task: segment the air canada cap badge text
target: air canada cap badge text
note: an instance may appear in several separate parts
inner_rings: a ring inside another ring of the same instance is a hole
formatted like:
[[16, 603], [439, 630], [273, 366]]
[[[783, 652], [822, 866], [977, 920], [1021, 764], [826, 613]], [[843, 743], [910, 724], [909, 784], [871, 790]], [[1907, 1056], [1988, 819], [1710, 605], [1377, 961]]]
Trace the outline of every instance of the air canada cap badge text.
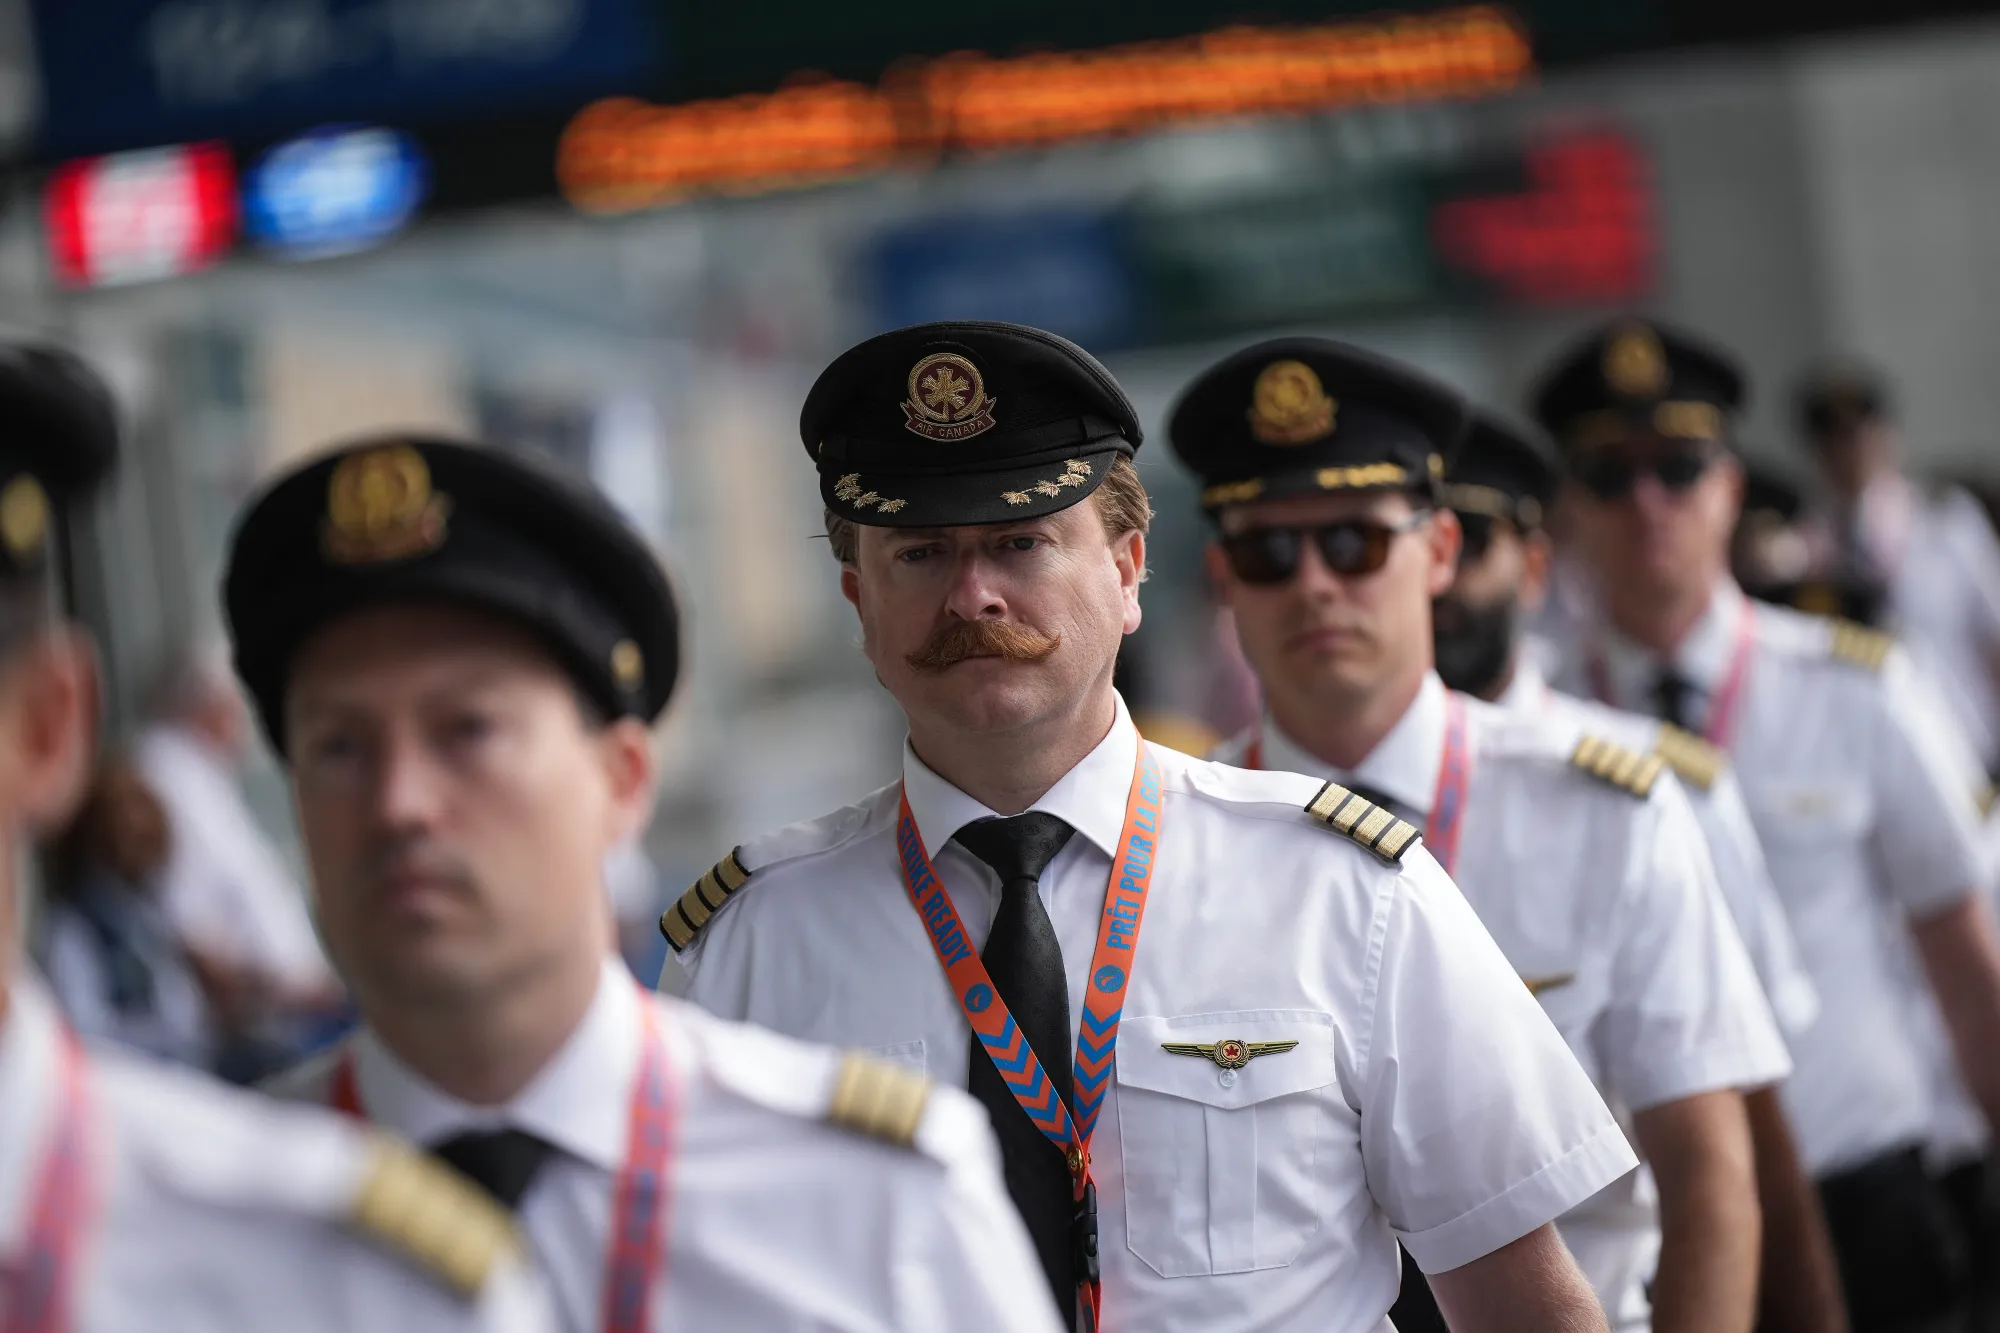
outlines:
[[919, 360], [908, 376], [908, 396], [902, 405], [909, 431], [933, 440], [954, 441], [972, 438], [994, 427], [997, 400], [987, 397], [982, 375], [969, 359], [956, 353], [934, 353]]

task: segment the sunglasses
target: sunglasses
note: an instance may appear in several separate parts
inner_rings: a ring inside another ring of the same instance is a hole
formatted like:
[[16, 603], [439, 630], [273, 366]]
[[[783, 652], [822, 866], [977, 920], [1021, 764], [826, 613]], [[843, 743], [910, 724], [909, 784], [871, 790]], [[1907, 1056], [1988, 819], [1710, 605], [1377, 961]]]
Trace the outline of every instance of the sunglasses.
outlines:
[[1679, 448], [1666, 451], [1643, 463], [1611, 454], [1580, 460], [1572, 469], [1574, 479], [1593, 496], [1604, 501], [1623, 500], [1631, 495], [1641, 476], [1650, 474], [1669, 494], [1680, 495], [1693, 488], [1718, 458], [1716, 451], [1702, 448]]
[[1419, 511], [1396, 523], [1367, 519], [1348, 520], [1315, 526], [1262, 526], [1222, 537], [1220, 543], [1236, 577], [1248, 585], [1277, 585], [1296, 576], [1308, 541], [1317, 547], [1322, 561], [1333, 574], [1350, 577], [1372, 574], [1385, 566], [1395, 537], [1419, 528], [1430, 516], [1428, 511]]

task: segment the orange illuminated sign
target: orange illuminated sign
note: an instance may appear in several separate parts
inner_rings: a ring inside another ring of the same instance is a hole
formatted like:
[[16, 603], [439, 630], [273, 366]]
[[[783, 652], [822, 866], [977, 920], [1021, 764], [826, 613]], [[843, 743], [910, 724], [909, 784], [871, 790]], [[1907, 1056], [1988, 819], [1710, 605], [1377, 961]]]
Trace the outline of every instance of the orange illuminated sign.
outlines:
[[803, 83], [770, 93], [662, 107], [624, 98], [599, 101], [580, 112], [563, 133], [556, 167], [563, 192], [577, 206], [602, 213], [645, 208], [701, 191], [753, 191], [843, 178], [895, 166], [922, 165], [947, 152], [1032, 147], [1217, 118], [1317, 111], [1349, 105], [1485, 95], [1517, 87], [1533, 70], [1528, 37], [1505, 12], [1482, 6], [1423, 16], [1292, 28], [1235, 27], [1184, 40], [1138, 43], [1089, 52], [1037, 54], [1007, 58], [961, 54], [899, 66], [877, 86], [837, 81]]

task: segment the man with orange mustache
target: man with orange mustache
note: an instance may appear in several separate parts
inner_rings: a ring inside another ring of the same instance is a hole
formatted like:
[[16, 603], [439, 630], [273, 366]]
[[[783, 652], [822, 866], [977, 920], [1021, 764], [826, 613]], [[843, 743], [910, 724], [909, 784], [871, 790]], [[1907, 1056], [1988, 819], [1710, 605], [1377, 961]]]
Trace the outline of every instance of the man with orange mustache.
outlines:
[[[900, 781], [824, 818], [745, 842], [681, 899], [661, 923], [674, 950], [661, 984], [726, 1015], [883, 1054], [974, 1090], [1000, 1134], [1009, 1188], [1035, 1239], [1051, 1291], [1072, 1326], [1167, 1333], [1381, 1333], [1397, 1284], [1396, 1238], [1423, 1257], [1456, 1333], [1602, 1333], [1603, 1314], [1547, 1223], [1631, 1170], [1630, 1148], [1560, 1040], [1408, 825], [1331, 783], [1225, 769], [1143, 742], [1111, 683], [1120, 639], [1139, 624], [1149, 505], [1131, 459], [1142, 438], [1132, 405], [1102, 365], [1066, 340], [1023, 326], [963, 322], [901, 329], [852, 347], [822, 374], [803, 407], [801, 436], [819, 472], [829, 534], [870, 662], [909, 720]], [[1459, 407], [1447, 397], [1435, 428], [1454, 435]]]
[[679, 674], [679, 620], [665, 575], [645, 545], [601, 495], [498, 450], [445, 440], [390, 437], [359, 441], [292, 470], [253, 502], [233, 538], [225, 591], [237, 667], [291, 779], [322, 935], [363, 1011], [364, 1031], [325, 1060], [292, 1074], [281, 1090], [387, 1126], [453, 1163], [517, 1217], [569, 1333], [661, 1333], [668, 1329], [1048, 1333], [1050, 1312], [1014, 1297], [1033, 1277], [1033, 1257], [1004, 1197], [980, 1108], [891, 1067], [727, 1024], [637, 986], [612, 954], [601, 872], [607, 851], [638, 828], [651, 809], [653, 763], [648, 726], [666, 705]]
[[[1231, 605], [1245, 653], [1265, 686], [1268, 715], [1223, 751], [1247, 767], [1299, 771], [1362, 791], [1416, 825], [1612, 1106], [1625, 1118], [1651, 1171], [1631, 1176], [1563, 1215], [1558, 1226], [1618, 1329], [1659, 1333], [1749, 1333], [1755, 1316], [1760, 1222], [1750, 1133], [1741, 1091], [1781, 1079], [1790, 1063], [1750, 961], [1730, 920], [1692, 810], [1661, 762], [1586, 734], [1576, 722], [1508, 713], [1446, 689], [1433, 669], [1432, 601], [1453, 583], [1462, 533], [1455, 513], [1438, 505], [1439, 486], [1462, 424], [1455, 396], [1413, 370], [1328, 339], [1289, 338], [1256, 345], [1222, 361], [1191, 384], [1171, 415], [1171, 445], [1199, 478], [1219, 535], [1207, 551], [1208, 571]], [[1400, 1330], [1435, 1327], [1416, 1268], [1439, 1280], [1436, 1262], [1414, 1249], [1407, 1293], [1394, 1314]]]

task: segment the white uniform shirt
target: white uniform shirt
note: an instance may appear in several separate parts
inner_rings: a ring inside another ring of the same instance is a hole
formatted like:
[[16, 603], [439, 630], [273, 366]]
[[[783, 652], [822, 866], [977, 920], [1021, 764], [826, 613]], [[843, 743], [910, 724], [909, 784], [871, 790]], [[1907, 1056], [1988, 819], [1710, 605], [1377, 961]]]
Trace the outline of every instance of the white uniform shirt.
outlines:
[[134, 749], [134, 760], [168, 813], [170, 833], [169, 859], [160, 873], [159, 899], [180, 938], [305, 991], [329, 984], [333, 976], [317, 939], [302, 890], [287, 864], [255, 820], [231, 770], [200, 740], [183, 728], [161, 725], [143, 731]]
[[[1725, 764], [1706, 787], [1686, 781], [1682, 787], [1706, 841], [1718, 884], [1776, 1017], [1786, 1034], [1803, 1032], [1818, 1018], [1818, 993], [1801, 959], [1734, 769]], [[1657, 719], [1551, 689], [1539, 661], [1524, 652], [1498, 705], [1505, 708], [1555, 713], [1569, 718], [1590, 734], [1644, 752], [1655, 751], [1665, 725]]]
[[[1693, 816], [1677, 783], [1664, 773], [1644, 799], [1584, 772], [1569, 762], [1583, 733], [1573, 722], [1513, 712], [1466, 699], [1468, 743], [1473, 762], [1454, 877], [1463, 893], [1517, 972], [1538, 990], [1541, 1003], [1608, 1102], [1623, 1116], [1704, 1092], [1769, 1085], [1790, 1072], [1784, 1045], [1717, 887]], [[1659, 1239], [1656, 1194], [1644, 1173], [1633, 1173], [1562, 1216], [1559, 1229], [1618, 1327], [1643, 1330], [1651, 1324], [1644, 1286], [1656, 1267]], [[1267, 719], [1261, 726], [1261, 764], [1364, 785], [1427, 815], [1438, 781], [1446, 732], [1447, 690], [1430, 674], [1402, 719], [1351, 774], [1333, 769], [1294, 744]]]
[[1890, 625], [1904, 641], [1914, 659], [1936, 683], [1984, 764], [2000, 759], [2000, 684], [1995, 677], [1996, 653], [2000, 653], [2000, 544], [1980, 503], [1959, 487], [1928, 495], [1899, 473], [1879, 476], [1863, 493], [1858, 512], [1860, 535], [1875, 565], [1888, 583]]
[[[1399, 1286], [1398, 1237], [1428, 1272], [1456, 1268], [1536, 1229], [1630, 1171], [1636, 1162], [1617, 1125], [1553, 1029], [1434, 860], [1416, 845], [1392, 868], [1302, 811], [1321, 785], [1296, 774], [1240, 772], [1157, 747], [1164, 804], [1149, 899], [1124, 1004], [1114, 1069], [1093, 1140], [1106, 1326], [1162, 1333], [1377, 1333]], [[902, 881], [895, 843], [897, 789], [891, 786], [846, 809], [745, 844], [738, 857], [753, 872], [686, 951], [669, 959], [661, 981], [708, 1008], [804, 1037], [868, 1047], [963, 1085], [971, 1034]], [[1122, 705], [1106, 738], [1034, 805], [1077, 830], [1038, 882], [1065, 959], [1072, 1015], [1079, 1015], [1140, 739]], [[931, 771], [906, 746], [903, 773], [917, 828], [975, 949], [982, 947], [1000, 898], [997, 876], [950, 839], [965, 824], [993, 813]], [[1232, 1071], [1161, 1046], [1229, 1040], [1298, 1042]]]
[[[1804, 961], [1820, 995], [1820, 1019], [1791, 1042], [1796, 1071], [1783, 1092], [1803, 1163], [1814, 1175], [1825, 1175], [1926, 1139], [1933, 1109], [1928, 1070], [1912, 1036], [1903, 922], [1952, 907], [1989, 884], [1973, 804], [1938, 707], [1903, 652], [1892, 649], [1877, 670], [1834, 654], [1834, 622], [1753, 602], [1753, 646], [1727, 744]], [[1730, 667], [1745, 598], [1726, 580], [1676, 653], [1674, 666], [1701, 689], [1693, 721], [1701, 726]], [[1613, 705], [1631, 707], [1648, 698], [1659, 668], [1650, 654], [1606, 628], [1572, 653], [1557, 686], [1588, 694], [1598, 675]]]
[[[514, 1257], [500, 1261], [475, 1295], [462, 1295], [435, 1272], [350, 1226], [382, 1141], [338, 1117], [282, 1106], [169, 1067], [125, 1055], [89, 1056], [87, 1083], [91, 1119], [90, 1187], [97, 1192], [78, 1251], [71, 1333], [353, 1333], [543, 1333], [553, 1327], [541, 1284]], [[53, 1005], [35, 980], [17, 975], [0, 1033], [0, 1268], [18, 1263], [26, 1251], [36, 1182], [60, 1113], [61, 1026]]]
[[[608, 961], [595, 1000], [577, 1030], [523, 1092], [505, 1107], [479, 1108], [457, 1101], [408, 1068], [365, 1030], [350, 1043], [359, 1101], [371, 1120], [417, 1143], [432, 1144], [469, 1130], [517, 1127], [557, 1146], [522, 1197], [518, 1217], [554, 1293], [560, 1324], [568, 1333], [599, 1333], [617, 1173], [626, 1158], [630, 1096], [641, 1053], [643, 1003], [658, 1003], [679, 1100], [666, 1206], [670, 1232], [655, 1286], [652, 1327], [662, 1333], [715, 1329], [895, 1333], [948, 1329], [979, 1333], [1053, 1333], [1057, 1320], [1041, 1272], [1000, 1178], [997, 1152], [983, 1108], [955, 1089], [933, 1087], [913, 1149], [871, 1139], [825, 1122], [840, 1056], [727, 1022], [671, 1000], [647, 996], [618, 964]], [[276, 1081], [273, 1091], [326, 1103], [335, 1054]]]

